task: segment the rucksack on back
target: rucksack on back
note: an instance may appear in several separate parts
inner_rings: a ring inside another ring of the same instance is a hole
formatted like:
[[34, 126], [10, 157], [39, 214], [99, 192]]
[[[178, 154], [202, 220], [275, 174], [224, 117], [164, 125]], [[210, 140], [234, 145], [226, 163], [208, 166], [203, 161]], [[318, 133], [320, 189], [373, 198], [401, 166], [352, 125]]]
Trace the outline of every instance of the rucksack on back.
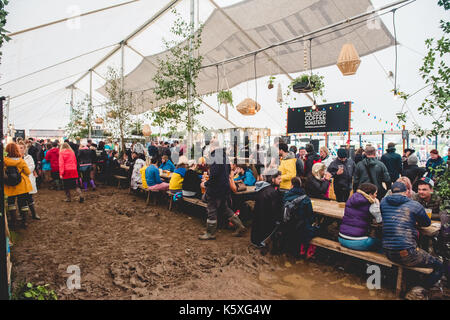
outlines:
[[22, 179], [18, 169], [14, 166], [7, 166], [5, 170], [5, 178], [4, 180], [6, 185], [10, 186], [14, 186], [19, 185]]

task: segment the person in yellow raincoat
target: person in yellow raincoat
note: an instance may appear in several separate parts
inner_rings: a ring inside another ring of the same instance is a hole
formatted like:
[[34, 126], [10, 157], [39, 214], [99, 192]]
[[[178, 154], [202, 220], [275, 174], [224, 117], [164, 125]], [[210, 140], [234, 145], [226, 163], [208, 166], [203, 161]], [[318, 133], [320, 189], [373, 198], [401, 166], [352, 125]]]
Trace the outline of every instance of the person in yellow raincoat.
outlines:
[[[4, 180], [4, 192], [8, 199], [8, 209], [10, 220], [9, 226], [14, 230], [17, 226], [17, 222], [20, 222], [20, 227], [26, 228], [26, 220], [29, 208], [27, 204], [28, 194], [32, 189], [32, 185], [28, 177], [31, 173], [24, 159], [22, 159], [17, 143], [9, 143], [5, 150], [7, 154], [4, 158], [4, 167], [6, 172], [11, 172], [9, 167], [15, 167], [20, 176], [20, 182], [15, 185], [9, 185], [11, 179], [8, 179], [6, 175]], [[17, 198], [17, 200], [20, 213], [20, 218], [16, 218], [17, 208], [15, 203]]]

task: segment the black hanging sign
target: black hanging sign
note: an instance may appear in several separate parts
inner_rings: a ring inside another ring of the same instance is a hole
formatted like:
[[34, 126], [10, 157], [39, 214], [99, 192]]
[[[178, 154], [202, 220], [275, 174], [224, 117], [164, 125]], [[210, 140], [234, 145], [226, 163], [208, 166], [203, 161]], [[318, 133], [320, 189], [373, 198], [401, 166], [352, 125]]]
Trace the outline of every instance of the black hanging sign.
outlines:
[[339, 103], [334, 103], [319, 105], [316, 106], [316, 110], [312, 110], [312, 106], [296, 108], [289, 108], [287, 118], [287, 134], [299, 133], [320, 132], [345, 132], [349, 130], [351, 106], [351, 102], [341, 102]]

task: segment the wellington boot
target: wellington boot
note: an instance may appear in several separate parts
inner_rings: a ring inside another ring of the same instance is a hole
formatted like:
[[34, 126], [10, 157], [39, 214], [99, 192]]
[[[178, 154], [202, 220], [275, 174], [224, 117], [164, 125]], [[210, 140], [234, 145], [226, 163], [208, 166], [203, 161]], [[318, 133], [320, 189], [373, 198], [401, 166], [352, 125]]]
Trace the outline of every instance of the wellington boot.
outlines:
[[30, 205], [29, 204], [29, 208], [32, 214], [32, 218], [35, 220], [39, 220], [41, 219], [39, 215], [37, 214], [35, 209], [34, 204]]
[[246, 231], [246, 229], [239, 218], [239, 217], [236, 216], [234, 215], [228, 220], [231, 222], [237, 227], [236, 231], [231, 235], [235, 237], [239, 237], [242, 236]]
[[203, 235], [199, 235], [199, 239], [202, 240], [212, 240], [216, 239], [216, 236], [215, 236], [217, 229], [217, 222], [213, 223], [207, 223], [207, 228], [204, 234]]
[[13, 231], [17, 229], [17, 214], [16, 209], [12, 210], [9, 210], [8, 218], [8, 223], [9, 229], [13, 230]]

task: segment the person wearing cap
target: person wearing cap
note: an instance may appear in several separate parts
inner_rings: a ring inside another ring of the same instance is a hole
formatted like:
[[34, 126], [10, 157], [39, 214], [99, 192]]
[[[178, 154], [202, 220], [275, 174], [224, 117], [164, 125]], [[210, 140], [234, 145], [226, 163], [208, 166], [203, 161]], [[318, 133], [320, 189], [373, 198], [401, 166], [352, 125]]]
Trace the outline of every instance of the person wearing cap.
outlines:
[[265, 241], [269, 239], [274, 232], [278, 222], [282, 220], [283, 215], [282, 208], [282, 195], [279, 191], [279, 187], [282, 180], [281, 176], [282, 176], [281, 172], [276, 169], [268, 169], [263, 173], [264, 181], [260, 181], [256, 182], [255, 189], [256, 193], [255, 200], [254, 214], [251, 232], [251, 244], [259, 248], [263, 248], [266, 246]]
[[386, 152], [381, 158], [381, 163], [382, 161], [385, 165], [389, 173], [391, 180], [392, 181], [396, 181], [399, 177], [402, 171], [402, 159], [400, 155], [396, 153], [395, 143], [391, 142], [389, 143], [388, 144], [388, 148]]
[[413, 200], [418, 202], [426, 209], [431, 209], [432, 211], [431, 220], [439, 220], [441, 211], [440, 212], [441, 199], [437, 193], [433, 192], [434, 185], [434, 181], [427, 177], [424, 177], [419, 180], [417, 184], [418, 192], [413, 196]]
[[352, 186], [352, 179], [355, 168], [355, 162], [347, 156], [347, 150], [343, 148], [339, 148], [337, 152], [337, 158], [329, 164], [327, 171], [331, 174], [334, 179], [334, 190], [337, 202], [345, 202], [348, 200]]
[[389, 189], [391, 185], [391, 181], [390, 176], [386, 167], [382, 162], [376, 159], [376, 151], [375, 147], [371, 146], [366, 146], [365, 153], [366, 158], [358, 163], [355, 169], [353, 183], [353, 191], [356, 192], [359, 186], [363, 183], [371, 183], [376, 185], [378, 190], [377, 197], [380, 201], [384, 197], [387, 191], [383, 186], [383, 181], [386, 185], [387, 189]]
[[[424, 289], [429, 289], [435, 285], [440, 280], [444, 270], [442, 261], [438, 258], [431, 255], [418, 247], [418, 231], [416, 228], [416, 223], [420, 227], [427, 227], [431, 225], [431, 221], [421, 204], [408, 198], [406, 195], [407, 189], [404, 183], [396, 182], [392, 186], [392, 195], [386, 197], [381, 201], [380, 206], [383, 221], [382, 234], [382, 247], [388, 259], [397, 264], [409, 267], [432, 268], [433, 272], [427, 276], [424, 285]], [[405, 296], [408, 298], [409, 294]]]
[[434, 149], [430, 151], [430, 158], [426, 163], [427, 177], [434, 180], [440, 176], [445, 172], [445, 165], [443, 160], [439, 155], [438, 150]]
[[409, 157], [416, 151], [413, 149], [408, 148], [404, 150], [404, 153], [402, 157], [402, 169], [403, 171], [407, 170], [409, 166], [408, 161]]

